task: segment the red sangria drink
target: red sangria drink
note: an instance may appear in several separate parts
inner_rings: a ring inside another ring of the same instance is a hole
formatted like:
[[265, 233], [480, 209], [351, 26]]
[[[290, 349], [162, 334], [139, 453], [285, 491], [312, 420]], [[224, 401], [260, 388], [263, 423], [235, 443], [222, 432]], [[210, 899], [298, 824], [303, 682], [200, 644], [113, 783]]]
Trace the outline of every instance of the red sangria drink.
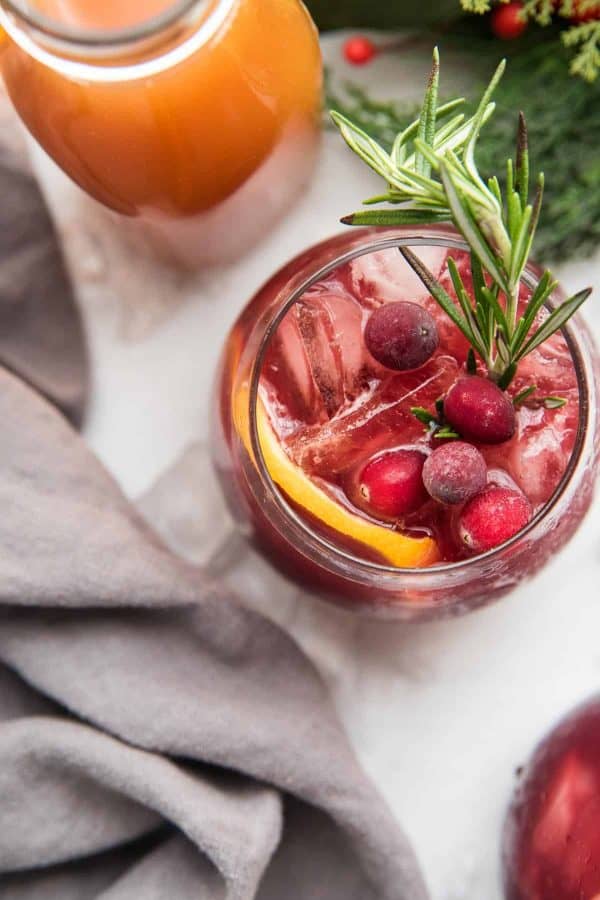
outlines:
[[503, 185], [496, 175], [483, 180], [474, 161], [477, 140], [494, 107], [490, 100], [505, 65], [500, 64], [472, 117], [458, 111], [461, 99], [438, 106], [439, 58], [436, 50], [420, 116], [384, 148], [344, 115], [331, 114], [349, 148], [384, 179], [384, 192], [365, 201], [369, 208], [342, 218], [345, 224], [374, 226], [312, 248], [274, 276], [241, 315], [228, 341], [219, 383], [216, 458], [236, 518], [245, 510], [250, 533], [279, 567], [338, 602], [413, 621], [461, 612], [495, 598], [541, 567], [571, 536], [590, 503], [598, 448], [597, 395], [594, 352], [583, 325], [573, 317], [592, 292], [589, 287], [567, 297], [548, 271], [535, 271], [528, 262], [542, 205], [544, 178], [540, 174], [531, 203], [527, 129], [522, 113], [519, 117], [515, 162], [508, 160]]
[[[301, 583], [345, 606], [412, 621], [460, 613], [495, 599], [541, 567], [575, 531], [591, 500], [597, 449], [595, 359], [588, 333], [575, 319], [527, 355], [505, 392], [485, 376], [463, 333], [439, 305], [400, 251], [408, 247], [456, 301], [452, 273], [455, 267], [468, 291], [471, 287], [470, 256], [463, 241], [449, 228], [350, 231], [310, 249], [277, 273], [246, 307], [228, 338], [218, 382], [214, 458], [234, 516], [271, 561]], [[539, 280], [530, 268], [521, 279], [519, 306], [524, 308]], [[562, 296], [558, 287], [535, 318], [539, 327]]]

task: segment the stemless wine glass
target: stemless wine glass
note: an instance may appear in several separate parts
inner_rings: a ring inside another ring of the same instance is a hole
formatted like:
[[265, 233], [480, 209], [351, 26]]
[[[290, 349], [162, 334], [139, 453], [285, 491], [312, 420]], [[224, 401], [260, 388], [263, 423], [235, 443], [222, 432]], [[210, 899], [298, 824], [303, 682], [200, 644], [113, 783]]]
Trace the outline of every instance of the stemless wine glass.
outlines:
[[141, 220], [168, 253], [189, 266], [228, 259], [248, 248], [279, 216], [306, 181], [315, 158], [318, 141], [322, 67], [316, 30], [301, 0], [0, 0], [0, 69], [13, 104], [29, 131], [60, 167], [92, 197], [123, 216]]
[[[380, 617], [417, 622], [460, 614], [495, 600], [541, 568], [573, 534], [590, 505], [600, 446], [600, 420], [598, 416], [598, 356], [585, 325], [578, 316], [562, 329], [578, 384], [579, 412], [577, 432], [569, 462], [553, 494], [522, 531], [498, 547], [469, 559], [418, 568], [397, 568], [364, 559], [316, 528], [290, 503], [272, 480], [262, 452], [257, 423], [258, 384], [269, 344], [285, 314], [316, 282], [326, 280], [338, 267], [365, 254], [400, 246], [468, 249], [452, 229], [354, 229], [311, 248], [276, 273], [247, 306], [235, 324], [226, 343], [216, 383], [213, 449], [215, 463], [229, 505], [239, 526], [268, 559], [296, 581], [348, 609], [362, 611]], [[524, 283], [530, 290], [537, 281], [535, 269], [527, 269]], [[558, 288], [552, 302], [566, 297]]]

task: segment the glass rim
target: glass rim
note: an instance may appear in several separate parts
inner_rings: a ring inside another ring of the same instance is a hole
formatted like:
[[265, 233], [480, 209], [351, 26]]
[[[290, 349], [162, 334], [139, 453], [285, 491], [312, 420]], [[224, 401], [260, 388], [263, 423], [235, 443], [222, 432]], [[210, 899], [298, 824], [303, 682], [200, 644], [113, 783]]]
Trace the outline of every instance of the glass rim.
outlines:
[[42, 35], [69, 44], [85, 47], [106, 47], [119, 46], [144, 40], [171, 26], [196, 7], [204, 4], [208, 0], [173, 0], [169, 7], [162, 12], [145, 20], [138, 25], [112, 29], [88, 28], [69, 26], [31, 7], [25, 0], [0, 0], [0, 7], [4, 9]]
[[[269, 323], [262, 338], [251, 370], [249, 396], [249, 418], [251, 446], [261, 477], [277, 507], [301, 532], [341, 561], [369, 574], [400, 578], [404, 576], [434, 576], [460, 573], [476, 565], [492, 562], [526, 537], [541, 523], [556, 506], [566, 491], [579, 465], [589, 431], [590, 407], [589, 388], [585, 373], [585, 365], [577, 341], [571, 331], [573, 320], [560, 329], [568, 347], [576, 373], [579, 396], [579, 417], [575, 443], [564, 472], [555, 490], [526, 526], [508, 540], [486, 552], [466, 559], [423, 567], [399, 567], [362, 558], [342, 548], [312, 528], [287, 501], [268, 471], [261, 445], [256, 410], [259, 393], [260, 377], [269, 344], [288, 311], [310, 287], [340, 266], [370, 252], [404, 246], [444, 246], [468, 252], [470, 247], [462, 238], [434, 229], [418, 233], [413, 232], [400, 236], [368, 240], [365, 244], [342, 253], [307, 277], [293, 290]], [[522, 280], [529, 289], [533, 290], [538, 280], [533, 266], [527, 265]], [[549, 300], [544, 306], [550, 311], [555, 307]]]
[[[198, 26], [183, 34], [182, 41], [168, 42], [169, 34], [188, 18], [191, 24], [210, 0], [174, 0], [167, 10], [135, 26], [112, 30], [76, 28], [64, 25], [30, 8], [24, 0], [0, 0], [0, 25], [15, 44], [31, 58], [66, 77], [87, 80], [93, 83], [117, 83], [152, 77], [178, 65], [209, 42], [225, 23], [238, 0], [219, 0], [205, 18], [200, 19]], [[157, 51], [138, 58], [123, 58], [124, 54], [142, 51], [146, 47]]]

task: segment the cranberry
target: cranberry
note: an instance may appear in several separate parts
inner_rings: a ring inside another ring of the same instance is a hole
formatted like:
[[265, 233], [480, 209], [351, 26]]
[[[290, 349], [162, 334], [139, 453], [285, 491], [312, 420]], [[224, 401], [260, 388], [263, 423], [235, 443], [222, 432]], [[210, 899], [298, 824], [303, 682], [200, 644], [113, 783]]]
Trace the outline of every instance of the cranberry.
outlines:
[[439, 344], [439, 336], [435, 321], [428, 311], [415, 303], [403, 301], [385, 303], [372, 313], [365, 328], [365, 342], [368, 350], [377, 361], [388, 368], [401, 371], [419, 368], [432, 356]]
[[542, 741], [522, 774], [505, 823], [503, 846], [503, 863], [506, 900], [592, 900], [600, 896], [600, 698], [596, 697], [571, 713]]
[[523, 12], [523, 3], [519, 2], [510, 2], [508, 3], [501, 3], [494, 8], [491, 14], [491, 29], [495, 36], [503, 40], [510, 40], [518, 38], [524, 33], [527, 28], [527, 20]]
[[377, 55], [377, 48], [373, 42], [365, 36], [358, 35], [348, 39], [343, 46], [343, 53], [346, 60], [353, 65], [363, 65], [369, 63]]
[[460, 515], [458, 525], [461, 543], [468, 549], [474, 552], [481, 553], [503, 543], [516, 534], [529, 522], [532, 512], [529, 502], [521, 492], [504, 486], [490, 485], [467, 502]]
[[432, 498], [443, 504], [453, 505], [464, 503], [484, 489], [487, 481], [487, 467], [484, 457], [473, 445], [458, 441], [439, 446], [427, 459], [423, 468], [423, 479], [426, 489]]
[[483, 443], [496, 444], [509, 440], [514, 434], [516, 423], [514, 406], [509, 396], [490, 380], [482, 377], [471, 375], [459, 379], [450, 389], [444, 400], [444, 415], [448, 422], [467, 440]]
[[358, 489], [353, 492], [353, 499], [359, 507], [374, 517], [386, 520], [394, 520], [416, 510], [426, 501], [427, 497], [422, 478], [423, 467], [426, 456], [418, 450], [406, 449], [397, 449], [382, 453], [371, 459], [361, 471], [357, 480]]

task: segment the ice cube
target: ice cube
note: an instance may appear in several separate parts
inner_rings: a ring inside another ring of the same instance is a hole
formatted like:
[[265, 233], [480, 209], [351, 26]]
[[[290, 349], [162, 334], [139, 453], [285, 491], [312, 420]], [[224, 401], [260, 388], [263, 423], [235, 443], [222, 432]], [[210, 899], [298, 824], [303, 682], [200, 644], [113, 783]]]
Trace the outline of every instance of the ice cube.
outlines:
[[550, 500], [567, 466], [575, 443], [579, 414], [579, 401], [577, 381], [572, 359], [564, 337], [559, 333], [554, 335], [521, 361], [517, 375], [510, 389], [513, 396], [531, 385], [537, 386], [533, 398], [558, 396], [567, 401], [565, 406], [555, 409], [521, 407], [517, 414], [517, 431], [510, 443], [489, 452], [497, 459], [504, 454], [504, 464], [535, 508]]
[[578, 421], [578, 393], [572, 389], [560, 393], [568, 402], [563, 408], [555, 409], [521, 407], [517, 414], [517, 432], [510, 442], [494, 447], [481, 448], [489, 465], [505, 469], [528, 498], [534, 508], [538, 508], [549, 500], [559, 483], [567, 466], [575, 443]]
[[570, 350], [561, 332], [553, 335], [521, 361], [519, 365], [518, 375], [514, 382], [515, 386], [519, 385], [536, 384], [540, 395], [559, 395], [565, 391], [569, 391], [577, 387], [577, 379]]
[[446, 356], [437, 356], [415, 372], [389, 374], [381, 380], [374, 379], [366, 391], [351, 405], [332, 418], [328, 423], [297, 430], [287, 443], [288, 450], [296, 462], [311, 474], [329, 479], [335, 479], [362, 460], [383, 449], [419, 442], [425, 438], [424, 426], [411, 412], [412, 406], [423, 406], [434, 411], [435, 400], [445, 393], [459, 373], [456, 360]]
[[291, 418], [306, 424], [315, 424], [325, 422], [350, 403], [364, 390], [375, 367], [365, 352], [362, 339], [363, 323], [363, 309], [350, 294], [335, 293], [321, 285], [315, 285], [288, 312], [274, 337], [265, 363], [264, 374]]
[[511, 466], [516, 481], [534, 506], [547, 502], [558, 485], [567, 466], [574, 446], [577, 428], [577, 395], [573, 392], [568, 392], [563, 395], [567, 401], [567, 405], [560, 409], [522, 410], [518, 416], [518, 428], [517, 441], [512, 453]]
[[[428, 290], [400, 253], [396, 247], [366, 254], [357, 258], [351, 262], [350, 284], [353, 291], [367, 307], [375, 305], [382, 301], [418, 300], [429, 295]], [[440, 275], [447, 256], [447, 248], [443, 247], [424, 246], [411, 248], [413, 251], [436, 278]]]

